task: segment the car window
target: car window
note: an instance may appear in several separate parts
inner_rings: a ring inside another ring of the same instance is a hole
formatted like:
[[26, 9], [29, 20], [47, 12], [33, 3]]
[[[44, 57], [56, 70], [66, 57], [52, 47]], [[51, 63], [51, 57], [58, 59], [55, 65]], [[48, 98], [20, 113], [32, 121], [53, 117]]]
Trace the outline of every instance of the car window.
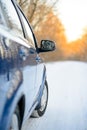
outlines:
[[[17, 32], [17, 35], [23, 35], [23, 33], [22, 33], [22, 28], [20, 23], [20, 21], [18, 17], [17, 12], [16, 12], [14, 5], [12, 3], [10, 0], [7, 1], [7, 0], [0, 0], [1, 9], [2, 9], [3, 15], [7, 25], [8, 25], [8, 26], [11, 30], [15, 30], [15, 32]], [[7, 3], [8, 3], [8, 4]], [[16, 34], [16, 33], [15, 34]]]
[[[33, 34], [29, 25], [27, 21], [21, 12], [20, 13], [21, 17], [23, 26], [26, 39], [30, 42], [28, 43], [31, 44], [33, 46], [35, 46], [35, 42], [34, 39]], [[19, 11], [20, 11], [20, 10], [19, 9]]]

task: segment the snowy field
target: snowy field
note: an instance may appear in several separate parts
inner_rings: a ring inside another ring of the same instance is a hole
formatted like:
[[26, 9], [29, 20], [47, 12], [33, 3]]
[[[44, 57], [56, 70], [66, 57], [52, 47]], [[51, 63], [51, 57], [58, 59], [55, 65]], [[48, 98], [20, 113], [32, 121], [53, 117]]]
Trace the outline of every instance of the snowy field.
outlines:
[[76, 62], [70, 62], [66, 61], [68, 62], [59, 62], [55, 63], [47, 64], [47, 76], [49, 87], [49, 100], [47, 110], [44, 116], [40, 118], [34, 118], [36, 119], [31, 118], [28, 120], [26, 124], [22, 130], [87, 130], [87, 65], [86, 63]]

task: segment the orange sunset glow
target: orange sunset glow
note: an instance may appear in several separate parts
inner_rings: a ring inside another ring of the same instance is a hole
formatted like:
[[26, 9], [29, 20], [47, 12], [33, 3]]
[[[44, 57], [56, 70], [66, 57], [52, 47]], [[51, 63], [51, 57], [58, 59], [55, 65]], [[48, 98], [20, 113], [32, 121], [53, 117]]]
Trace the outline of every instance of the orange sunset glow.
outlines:
[[87, 0], [59, 0], [59, 12], [60, 18], [64, 26], [65, 30], [65, 32], [68, 42], [74, 41], [80, 38], [81, 38], [81, 37], [83, 34], [85, 27], [87, 27]]

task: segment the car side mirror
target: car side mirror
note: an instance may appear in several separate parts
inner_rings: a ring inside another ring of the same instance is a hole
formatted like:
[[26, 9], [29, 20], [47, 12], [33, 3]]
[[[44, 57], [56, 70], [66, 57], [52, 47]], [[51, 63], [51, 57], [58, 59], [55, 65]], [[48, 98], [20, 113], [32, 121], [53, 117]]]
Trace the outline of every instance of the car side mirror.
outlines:
[[39, 52], [46, 52], [55, 50], [56, 46], [55, 48], [55, 43], [53, 41], [47, 40], [42, 40], [41, 43], [39, 50]]

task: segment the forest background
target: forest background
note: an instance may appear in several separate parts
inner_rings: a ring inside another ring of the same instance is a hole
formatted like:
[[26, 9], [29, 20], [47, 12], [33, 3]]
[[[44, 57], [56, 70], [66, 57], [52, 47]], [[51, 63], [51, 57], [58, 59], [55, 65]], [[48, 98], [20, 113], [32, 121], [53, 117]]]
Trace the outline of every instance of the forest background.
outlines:
[[59, 1], [57, 0], [42, 0], [44, 1], [38, 0], [17, 0], [23, 11], [30, 23], [36, 36], [39, 46], [42, 39], [46, 39], [54, 41], [56, 45], [56, 50], [53, 52], [49, 52], [41, 54], [45, 62], [55, 61], [70, 60], [84, 61], [85, 63], [87, 60], [87, 30], [85, 27], [83, 35], [79, 38], [73, 41], [69, 42], [68, 42], [65, 31], [64, 25], [63, 25], [61, 20], [60, 20], [59, 16], [58, 5], [57, 7]]

